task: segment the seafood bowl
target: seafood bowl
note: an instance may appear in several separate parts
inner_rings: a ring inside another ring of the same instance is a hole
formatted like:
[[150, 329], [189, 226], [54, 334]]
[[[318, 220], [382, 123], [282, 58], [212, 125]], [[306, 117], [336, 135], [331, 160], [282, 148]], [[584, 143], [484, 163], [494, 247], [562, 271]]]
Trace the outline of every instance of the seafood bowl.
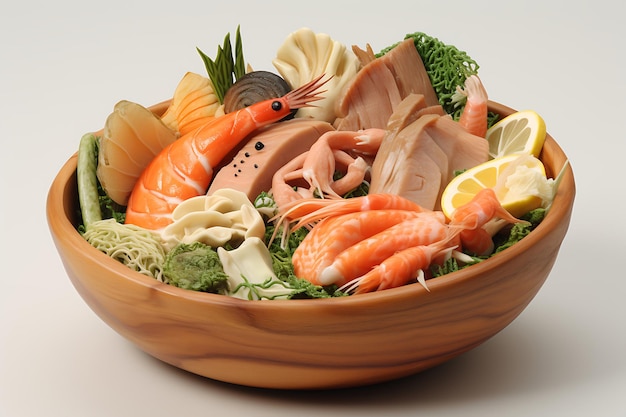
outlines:
[[[114, 330], [150, 355], [176, 367], [211, 379], [248, 386], [279, 389], [325, 389], [367, 385], [411, 375], [443, 363], [480, 345], [510, 324], [534, 298], [552, 269], [569, 225], [575, 194], [573, 171], [568, 165], [551, 208], [541, 224], [520, 242], [480, 263], [428, 281], [428, 292], [422, 285], [413, 284], [377, 292], [329, 299], [249, 301], [221, 295], [190, 291], [165, 284], [136, 272], [91, 246], [78, 231], [78, 203], [76, 179], [77, 155], [73, 155], [63, 166], [51, 185], [47, 202], [47, 215], [50, 231], [67, 273], [78, 293], [95, 313]], [[554, 177], [566, 164], [567, 156], [548, 133], [541, 156], [548, 175]], [[489, 109], [505, 117], [514, 110], [491, 101]], [[165, 108], [162, 104], [151, 107], [156, 114]]]

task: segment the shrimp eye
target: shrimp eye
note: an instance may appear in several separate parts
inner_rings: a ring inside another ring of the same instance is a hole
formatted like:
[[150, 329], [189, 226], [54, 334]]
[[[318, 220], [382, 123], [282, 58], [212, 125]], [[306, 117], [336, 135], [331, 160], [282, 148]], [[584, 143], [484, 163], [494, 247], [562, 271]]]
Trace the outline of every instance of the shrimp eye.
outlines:
[[271, 104], [271, 106], [272, 110], [276, 111], [280, 111], [282, 108], [283, 107], [281, 102], [279, 101], [273, 101]]

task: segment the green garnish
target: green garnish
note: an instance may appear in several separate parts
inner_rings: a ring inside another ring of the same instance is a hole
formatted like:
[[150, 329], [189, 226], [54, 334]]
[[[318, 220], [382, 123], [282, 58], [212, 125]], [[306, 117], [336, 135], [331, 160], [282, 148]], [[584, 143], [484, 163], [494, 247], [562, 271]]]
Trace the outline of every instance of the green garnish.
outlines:
[[79, 146], [77, 164], [77, 187], [79, 198], [79, 203], [82, 216], [82, 221], [85, 228], [89, 227], [91, 223], [96, 222], [102, 219], [102, 215], [99, 200], [98, 181], [96, 172], [97, 166], [98, 141], [95, 135], [89, 133], [82, 136]]
[[227, 90], [233, 85], [233, 83], [245, 74], [245, 64], [239, 26], [238, 25], [235, 38], [235, 56], [233, 59], [233, 52], [229, 32], [225, 37], [223, 46], [219, 46], [215, 60], [213, 60], [198, 48], [196, 48], [204, 63], [209, 77], [213, 85], [215, 93], [220, 103], [222, 103]]
[[[304, 239], [309, 231], [307, 228], [303, 227], [283, 235], [283, 225], [277, 225], [271, 221], [266, 221], [266, 227], [264, 240], [268, 247], [272, 260], [272, 264], [273, 272], [279, 280], [285, 283], [286, 287], [293, 291], [288, 298], [297, 299], [324, 298], [346, 296], [347, 294], [341, 292], [336, 285], [324, 286], [317, 285], [296, 276], [292, 261], [292, 257], [296, 249]], [[255, 200], [254, 204], [257, 209], [266, 209], [275, 214], [276, 204], [272, 196], [266, 192], [261, 192]], [[277, 226], [279, 230], [275, 230]]]
[[120, 205], [114, 202], [106, 193], [97, 177], [97, 169], [100, 138], [91, 133], [88, 133], [82, 136], [79, 146], [77, 168], [77, 188], [79, 199], [79, 213], [83, 223], [78, 226], [79, 232], [84, 233], [87, 228], [93, 223], [104, 219], [113, 218], [119, 223], [124, 223], [126, 207]]
[[520, 218], [526, 221], [529, 223], [522, 222], [514, 224], [508, 234], [503, 238], [499, 240], [495, 240], [496, 246], [494, 253], [498, 253], [514, 245], [525, 237], [541, 223], [545, 216], [546, 212], [545, 208], [536, 208]]
[[163, 270], [163, 274], [170, 284], [181, 288], [204, 292], [219, 293], [223, 293], [227, 291], [228, 285], [228, 275], [225, 274], [217, 252], [211, 247], [201, 242], [195, 242], [191, 244], [181, 243], [176, 246], [166, 255]]
[[[447, 45], [438, 39], [421, 32], [416, 32], [405, 36], [404, 40], [411, 38], [422, 60], [438, 99], [444, 110], [457, 121], [465, 104], [453, 99], [457, 86], [463, 86], [467, 78], [472, 75], [477, 75], [479, 66], [468, 54], [452, 45]], [[380, 57], [388, 52], [400, 43], [400, 41], [380, 51], [376, 56]], [[489, 113], [489, 126], [493, 124], [497, 116], [493, 113]]]

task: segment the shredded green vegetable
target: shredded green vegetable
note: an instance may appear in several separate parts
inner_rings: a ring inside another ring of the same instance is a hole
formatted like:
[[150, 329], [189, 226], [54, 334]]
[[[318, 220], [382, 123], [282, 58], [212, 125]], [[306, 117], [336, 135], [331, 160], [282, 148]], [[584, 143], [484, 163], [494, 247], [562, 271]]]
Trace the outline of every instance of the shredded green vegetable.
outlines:
[[498, 253], [512, 246], [524, 238], [533, 230], [535, 229], [544, 218], [547, 210], [543, 208], [536, 208], [520, 218], [526, 221], [529, 223], [517, 223], [512, 226], [507, 236], [494, 239], [496, 246], [494, 253]]
[[191, 244], [181, 243], [168, 252], [165, 258], [163, 266], [163, 274], [169, 284], [182, 288], [198, 291], [214, 293], [226, 293], [228, 285], [228, 275], [224, 273], [223, 268], [217, 253], [213, 248], [201, 242], [195, 242]]
[[[465, 103], [464, 99], [459, 103], [459, 97], [455, 97], [456, 87], [463, 86], [467, 77], [478, 74], [479, 64], [465, 52], [452, 45], [448, 45], [436, 38], [421, 32], [416, 32], [405, 36], [404, 40], [411, 38], [423, 62], [439, 101], [446, 112], [456, 120], [460, 117]], [[376, 57], [384, 55], [400, 43], [400, 41], [380, 51]], [[498, 116], [490, 112], [488, 124], [490, 127], [495, 121]]]

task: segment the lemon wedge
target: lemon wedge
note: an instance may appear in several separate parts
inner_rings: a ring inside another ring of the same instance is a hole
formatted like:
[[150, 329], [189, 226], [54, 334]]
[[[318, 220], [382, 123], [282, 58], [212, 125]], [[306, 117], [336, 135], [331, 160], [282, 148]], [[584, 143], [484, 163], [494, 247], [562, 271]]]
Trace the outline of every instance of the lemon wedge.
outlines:
[[511, 215], [518, 217], [532, 210], [543, 206], [552, 199], [554, 180], [546, 178], [545, 168], [542, 162], [534, 156], [525, 154], [511, 154], [493, 159], [467, 170], [457, 176], [447, 185], [442, 194], [441, 203], [441, 208], [444, 214], [450, 218], [455, 209], [467, 203], [481, 190], [485, 188], [493, 188], [501, 204]]
[[546, 127], [545, 122], [539, 114], [531, 110], [523, 110], [511, 114], [502, 119], [489, 128], [486, 134], [486, 139], [489, 144], [489, 154], [491, 158], [496, 158], [515, 153], [524, 153], [538, 157], [544, 143], [546, 136]]

